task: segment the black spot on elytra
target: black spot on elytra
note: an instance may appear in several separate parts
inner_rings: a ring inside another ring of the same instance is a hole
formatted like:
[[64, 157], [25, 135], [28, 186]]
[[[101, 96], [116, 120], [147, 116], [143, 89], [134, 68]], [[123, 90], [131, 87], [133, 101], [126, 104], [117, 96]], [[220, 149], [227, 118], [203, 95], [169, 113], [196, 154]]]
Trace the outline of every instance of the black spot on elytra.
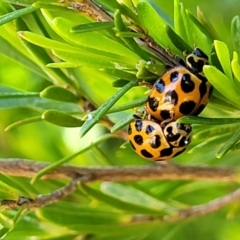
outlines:
[[170, 81], [172, 82], [176, 82], [178, 79], [179, 72], [177, 71], [175, 71], [171, 73], [170, 76]]
[[142, 129], [142, 124], [143, 126], [142, 120], [138, 119], [140, 120], [136, 120], [135, 124], [135, 128], [139, 133]]
[[176, 105], [178, 102], [178, 95], [175, 90], [170, 90], [165, 94], [164, 98], [164, 102], [166, 103], [170, 103], [174, 105]]
[[155, 128], [153, 126], [149, 125], [146, 127], [145, 133], [148, 134], [149, 134], [155, 130]]
[[199, 85], [199, 89], [201, 100], [203, 98], [207, 91], [207, 87], [205, 82], [201, 82], [200, 87]]
[[195, 87], [195, 83], [192, 80], [190, 74], [185, 74], [182, 76], [181, 83], [181, 88], [183, 92], [188, 93], [193, 91]]
[[159, 148], [161, 145], [161, 139], [159, 135], [155, 135], [155, 137], [154, 141], [150, 143], [150, 146], [153, 148]]
[[204, 73], [198, 73], [200, 74], [196, 73], [195, 74], [201, 81], [206, 83], [207, 82], [208, 82], [207, 78], [202, 74]]
[[149, 97], [148, 98], [147, 102], [148, 101], [149, 108], [153, 111], [155, 112], [157, 109], [159, 104], [158, 100], [155, 99], [157, 98], [153, 98]]
[[165, 84], [163, 80], [161, 79], [157, 80], [157, 82], [155, 83], [155, 87], [158, 92], [161, 93], [165, 90]]
[[166, 148], [160, 151], [160, 156], [162, 157], [166, 157], [171, 156], [172, 152], [173, 152], [172, 149], [173, 148]]
[[188, 114], [192, 113], [196, 106], [196, 103], [193, 101], [186, 101], [182, 103], [181, 104], [179, 108], [180, 112], [184, 115], [190, 115]]
[[143, 156], [146, 158], [153, 158], [153, 155], [146, 150], [145, 149], [141, 150], [142, 157]]
[[135, 143], [138, 145], [142, 145], [143, 141], [143, 137], [140, 135], [135, 135], [134, 138]]
[[171, 118], [170, 113], [168, 110], [162, 110], [160, 113], [160, 117], [164, 120], [169, 119]]

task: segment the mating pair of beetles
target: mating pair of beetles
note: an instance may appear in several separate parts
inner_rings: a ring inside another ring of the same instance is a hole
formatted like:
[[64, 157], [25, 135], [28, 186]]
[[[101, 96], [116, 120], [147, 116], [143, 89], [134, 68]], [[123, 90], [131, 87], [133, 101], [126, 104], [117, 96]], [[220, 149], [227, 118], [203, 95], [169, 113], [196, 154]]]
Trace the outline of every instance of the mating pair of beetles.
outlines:
[[192, 128], [190, 124], [177, 123], [176, 120], [185, 115], [192, 115], [196, 116], [201, 113], [207, 104], [213, 88], [206, 78], [203, 73], [203, 66], [208, 64], [208, 56], [198, 48], [195, 48], [192, 53], [186, 56], [185, 62], [181, 61], [179, 66], [174, 67], [164, 73], [155, 83], [149, 93], [145, 106], [147, 117], [143, 119], [139, 117], [129, 124], [128, 132], [129, 142], [136, 153], [142, 157], [149, 160], [168, 160], [182, 153], [191, 141]]

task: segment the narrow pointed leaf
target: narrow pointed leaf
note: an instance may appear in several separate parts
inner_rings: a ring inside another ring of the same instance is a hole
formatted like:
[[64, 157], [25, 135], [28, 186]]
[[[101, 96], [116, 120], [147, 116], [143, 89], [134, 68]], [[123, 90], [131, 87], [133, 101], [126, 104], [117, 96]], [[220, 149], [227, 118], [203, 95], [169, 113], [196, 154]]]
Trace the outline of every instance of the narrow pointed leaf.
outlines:
[[236, 123], [240, 123], [240, 118], [208, 118], [202, 117], [188, 116], [184, 116], [177, 120], [177, 122], [184, 123], [196, 124], [213, 125], [222, 125]]
[[107, 37], [102, 34], [95, 32], [86, 33], [80, 34], [68, 32], [74, 26], [74, 22], [72, 22], [66, 19], [58, 17], [58, 18], [53, 19], [52, 23], [55, 31], [64, 39], [70, 43], [71, 43], [89, 51], [90, 52], [101, 54], [105, 56], [125, 59], [125, 61], [139, 61], [140, 59], [138, 55], [127, 48], [121, 44]]
[[74, 53], [77, 52], [81, 52], [81, 50], [68, 44], [56, 41], [34, 33], [26, 31], [19, 31], [18, 34], [20, 37], [31, 43], [39, 46], [44, 48], [58, 50], [70, 52]]
[[130, 81], [135, 80], [136, 78], [136, 73], [132, 72], [128, 72], [121, 70], [109, 68], [102, 68], [100, 69], [99, 70], [99, 71], [107, 73], [112, 75], [118, 78], [124, 79]]
[[35, 116], [37, 117], [26, 118], [22, 120], [15, 122], [11, 124], [5, 128], [5, 131], [8, 131], [20, 126], [31, 123], [43, 120], [41, 118], [41, 116]]
[[37, 10], [37, 7], [35, 6], [29, 5], [31, 6], [28, 6], [24, 8], [19, 9], [7, 14], [0, 17], [0, 26], [8, 22], [25, 15]]
[[238, 55], [235, 51], [233, 54], [233, 60], [231, 62], [231, 67], [234, 75], [238, 82], [239, 84], [240, 82], [240, 66], [239, 62]]
[[[107, 111], [108, 115], [110, 113], [112, 113], [118, 112], [130, 109], [135, 109], [133, 108], [141, 106], [146, 102], [147, 98], [148, 97], [142, 97], [144, 98], [140, 98], [125, 104], [120, 105], [116, 105], [111, 108]], [[96, 110], [91, 112], [92, 115], [95, 115], [98, 110]], [[87, 119], [87, 114], [86, 116], [82, 119]]]
[[239, 54], [240, 54], [240, 37], [239, 39], [240, 31], [240, 18], [239, 16], [235, 16], [235, 18], [234, 16], [231, 22], [231, 34], [234, 46], [235, 51]]
[[46, 110], [42, 115], [42, 119], [55, 125], [66, 127], [78, 127], [83, 125], [83, 121], [77, 118], [71, 116], [62, 112], [55, 110]]
[[232, 80], [230, 79], [216, 68], [212, 66], [205, 66], [203, 70], [205, 75], [211, 84], [225, 97], [230, 101], [235, 104], [239, 106], [240, 106], [240, 94], [238, 90]]
[[119, 79], [115, 81], [112, 83], [113, 88], [114, 87], [119, 88], [124, 86], [130, 81], [122, 79]]
[[177, 33], [172, 30], [172, 28], [167, 25], [165, 25], [165, 30], [167, 35], [176, 48], [177, 48], [182, 52], [186, 51], [188, 52], [192, 52], [192, 48], [178, 35], [177, 34]]
[[[146, 52], [142, 50], [133, 38], [128, 38], [130, 37], [124, 38], [126, 37], [120, 35], [121, 38], [129, 48], [130, 49], [134, 52], [136, 53], [144, 59], [149, 59], [149, 57]], [[115, 27], [118, 32], [127, 32], [127, 28], [123, 20], [122, 21], [122, 16], [120, 10], [116, 10], [114, 14], [114, 23]]]
[[122, 201], [131, 203], [135, 205], [148, 208], [157, 212], [166, 212], [170, 213], [175, 209], [169, 205], [165, 202], [163, 202], [141, 191], [130, 186], [128, 186], [118, 183], [112, 183], [108, 182], [110, 183], [102, 183], [101, 188], [104, 193], [121, 200]]
[[141, 23], [146, 30], [147, 30], [149, 35], [159, 44], [163, 47], [165, 48], [169, 48], [174, 52], [180, 53], [176, 47], [172, 44], [170, 39], [168, 37], [164, 29], [166, 24], [157, 13], [153, 7], [148, 3], [144, 2], [140, 2], [137, 6], [137, 9], [138, 13]]
[[219, 35], [217, 33], [211, 24], [208, 20], [204, 15], [200, 8], [201, 7], [197, 7], [197, 17], [199, 21], [203, 26], [206, 32], [205, 31], [205, 35], [211, 40], [212, 39], [220, 39]]
[[82, 137], [99, 121], [107, 112], [127, 91], [137, 84], [140, 80], [138, 79], [134, 80], [136, 81], [131, 81], [127, 84], [114, 95], [111, 98], [98, 108], [94, 115], [89, 115], [89, 119], [85, 122], [80, 131], [80, 137]]
[[113, 133], [121, 129], [131, 122], [132, 121], [134, 120], [134, 116], [132, 115], [131, 115], [127, 116], [128, 117], [122, 119], [115, 124], [111, 129], [112, 134]]
[[224, 145], [216, 154], [216, 157], [220, 159], [221, 158], [237, 143], [239, 141], [240, 137], [240, 130], [238, 130]]
[[206, 27], [202, 25], [202, 23], [197, 20], [199, 19], [197, 19], [188, 11], [187, 10], [187, 14], [189, 18], [193, 23], [196, 27], [198, 29], [206, 36], [207, 39], [208, 37], [209, 42], [212, 42], [214, 40], [213, 37], [208, 31]]
[[70, 91], [64, 88], [56, 86], [51, 86], [46, 88], [40, 93], [40, 95], [41, 97], [50, 99], [59, 101], [68, 102], [77, 102], [78, 100], [77, 96]]
[[114, 27], [114, 23], [112, 22], [91, 22], [93, 23], [88, 23], [75, 26], [70, 29], [71, 32], [74, 33], [80, 33], [96, 31], [112, 28]]
[[186, 31], [181, 13], [182, 3], [180, 4], [179, 0], [174, 0], [174, 32], [175, 30], [177, 34], [183, 39], [187, 39]]
[[55, 162], [40, 170], [31, 180], [31, 182], [32, 184], [39, 179], [44, 175], [49, 172], [62, 165], [70, 161], [77, 156], [89, 150], [93, 147], [96, 146], [102, 142], [114, 137], [112, 134], [107, 134], [103, 135], [97, 139], [89, 145], [85, 146], [81, 149], [75, 153], [69, 156], [67, 156]]
[[232, 74], [230, 62], [230, 55], [229, 50], [226, 44], [223, 42], [215, 40], [214, 43], [215, 50], [222, 67], [224, 71], [224, 72], [228, 78], [232, 80]]
[[46, 67], [53, 68], [74, 68], [78, 66], [79, 65], [67, 62], [61, 62], [57, 63], [50, 63], [46, 65]]
[[210, 150], [214, 149], [220, 144], [221, 144], [227, 140], [233, 134], [231, 133], [224, 133], [224, 134], [217, 136], [219, 135], [216, 135], [212, 137], [205, 138], [204, 141], [198, 144], [189, 150], [188, 153], [192, 153], [201, 151], [206, 150]]

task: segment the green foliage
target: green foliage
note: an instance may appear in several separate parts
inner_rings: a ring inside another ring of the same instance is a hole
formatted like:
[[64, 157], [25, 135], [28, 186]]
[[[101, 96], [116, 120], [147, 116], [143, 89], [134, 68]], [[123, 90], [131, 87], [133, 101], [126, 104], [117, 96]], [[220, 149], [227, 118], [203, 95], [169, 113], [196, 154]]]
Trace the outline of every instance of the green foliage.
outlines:
[[[143, 43], [150, 35], [162, 48], [169, 48], [172, 54], [182, 56], [183, 51], [190, 52], [195, 44], [205, 51], [211, 60], [210, 65], [204, 67], [204, 73], [215, 89], [209, 104], [200, 117], [184, 117], [178, 121], [193, 123], [193, 140], [186, 152], [174, 159], [177, 163], [235, 167], [239, 162], [239, 141], [240, 79], [239, 56], [240, 52], [239, 35], [239, 16], [230, 16], [232, 26], [223, 28], [217, 19], [210, 19], [213, 7], [205, 11], [199, 7], [191, 11], [193, 1], [181, 3], [176, 0], [173, 5], [156, 1], [98, 1], [103, 9], [108, 10], [114, 19], [109, 18], [107, 22], [96, 22], [90, 17], [74, 8], [71, 1], [59, 1], [49, 0], [38, 2], [28, 0], [12, 1], [0, 2], [0, 22], [1, 28], [0, 45], [1, 63], [0, 106], [1, 111], [0, 136], [1, 157], [16, 157], [47, 161], [51, 164], [32, 178], [33, 186], [28, 179], [0, 176], [1, 199], [9, 198], [14, 199], [21, 194], [33, 197], [37, 194], [49, 193], [65, 183], [59, 180], [39, 180], [41, 176], [63, 164], [69, 162], [79, 166], [140, 165], [153, 164], [138, 157], [122, 137], [126, 130], [126, 125], [132, 120], [133, 108], [137, 108], [141, 111], [146, 98], [147, 87], [137, 86], [143, 80], [151, 82], [157, 79], [159, 75], [165, 71], [165, 63], [163, 59], [136, 42], [136, 38]], [[77, 192], [56, 204], [48, 206], [31, 213], [21, 210], [0, 213], [0, 236], [10, 239], [28, 239], [34, 236], [38, 239], [73, 239], [81, 236], [85, 239], [93, 240], [122, 239], [149, 239], [185, 239], [192, 235], [198, 240], [204, 235], [206, 239], [236, 239], [230, 228], [238, 232], [239, 208], [237, 204], [226, 210], [191, 222], [187, 221], [168, 224], [160, 219], [177, 209], [203, 203], [228, 193], [230, 187], [219, 183], [152, 181], [143, 181], [134, 183], [112, 183], [104, 182], [81, 186]], [[130, 224], [135, 219], [144, 219], [145, 216], [152, 216], [158, 219], [144, 223]], [[172, 7], [175, 11], [169, 16], [163, 12]], [[210, 221], [217, 223], [215, 227], [205, 223]], [[225, 215], [231, 218], [226, 224]]]

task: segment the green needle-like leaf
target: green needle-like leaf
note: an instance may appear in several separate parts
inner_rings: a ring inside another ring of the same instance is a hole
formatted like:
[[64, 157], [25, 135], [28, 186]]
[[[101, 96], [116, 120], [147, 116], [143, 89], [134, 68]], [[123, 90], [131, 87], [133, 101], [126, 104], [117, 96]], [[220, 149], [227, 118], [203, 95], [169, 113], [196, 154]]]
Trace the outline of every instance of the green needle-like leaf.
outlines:
[[[206, 128], [197, 132], [193, 135], [193, 138], [199, 139], [203, 139], [204, 140], [209, 138], [212, 137], [224, 135], [224, 134], [229, 133], [235, 132], [239, 129], [240, 125], [239, 123], [234, 123], [236, 124], [224, 124], [220, 126], [218, 126], [218, 125]], [[206, 125], [201, 125], [204, 126]]]
[[75, 53], [76, 52], [81, 52], [81, 50], [79, 50], [79, 48], [74, 47], [68, 44], [56, 41], [45, 37], [28, 31], [19, 31], [18, 34], [19, 36], [33, 44], [37, 45], [44, 48], [58, 50]]
[[118, 183], [110, 183], [105, 182], [107, 183], [102, 183], [101, 188], [104, 193], [116, 198], [117, 198], [124, 202], [128, 202], [142, 207], [146, 205], [149, 209], [154, 210], [157, 212], [165, 212], [172, 213], [174, 210], [174, 208], [164, 202], [161, 201], [141, 191], [130, 186], [123, 185]]
[[40, 93], [40, 97], [46, 98], [59, 101], [68, 102], [77, 102], [78, 100], [77, 96], [68, 90], [64, 88], [56, 86], [51, 86], [46, 88]]
[[212, 66], [204, 66], [204, 68], [203, 70], [205, 75], [211, 84], [227, 99], [236, 105], [240, 106], [240, 94], [234, 83], [234, 82], [221, 72], [219, 70]]
[[213, 41], [213, 37], [208, 31], [206, 27], [202, 25], [203, 24], [199, 22], [198, 19], [195, 18], [191, 13], [187, 11], [187, 14], [189, 18], [197, 28], [199, 30], [209, 39], [209, 42], [212, 42]]
[[179, 54], [182, 53], [173, 45], [171, 41], [168, 37], [165, 30], [165, 26], [167, 25], [161, 18], [150, 4], [145, 2], [140, 2], [137, 6], [138, 13], [141, 23], [145, 29], [147, 29], [149, 35], [159, 44], [163, 47], [165, 48], [169, 48], [174, 52], [175, 52]]
[[31, 123], [43, 120], [41, 118], [41, 116], [37, 116], [35, 117], [27, 118], [13, 123], [6, 127], [5, 130], [6, 131], [8, 131], [20, 126]]
[[[148, 97], [143, 97], [125, 104], [120, 105], [116, 105], [110, 108], [107, 112], [108, 114], [110, 113], [114, 113], [124, 111], [129, 109], [133, 109], [133, 108], [141, 106], [146, 102], [147, 98]], [[98, 110], [94, 110], [96, 111], [92, 111], [91, 114], [94, 115], [96, 114]], [[86, 116], [82, 119], [87, 119], [87, 114]]]
[[89, 119], [85, 122], [80, 131], [80, 137], [82, 137], [99, 121], [107, 112], [127, 91], [137, 84], [137, 83], [141, 80], [137, 79], [133, 81], [131, 81], [127, 84], [121, 89], [113, 96], [101, 106], [98, 109], [95, 113], [94, 115], [90, 114], [89, 115]]
[[220, 159], [221, 158], [237, 143], [239, 141], [240, 137], [240, 130], [238, 130], [224, 145], [216, 154], [216, 157]]
[[64, 39], [68, 42], [75, 45], [82, 49], [86, 49], [88, 51], [99, 55], [98, 58], [101, 55], [108, 57], [115, 58], [115, 61], [120, 58], [126, 61], [139, 61], [140, 59], [138, 55], [123, 45], [98, 32], [72, 33], [69, 30], [73, 27], [75, 23], [63, 18], [58, 17], [52, 20], [53, 27], [56, 32]]
[[[147, 60], [149, 59], [149, 57], [146, 52], [143, 51], [135, 41], [133, 38], [128, 38], [130, 37], [125, 38], [124, 36], [118, 35], [118, 36], [122, 37], [121, 38], [132, 51], [136, 53], [144, 59]], [[122, 16], [120, 10], [116, 10], [114, 16], [114, 23], [117, 31], [120, 32], [126, 32], [127, 30], [127, 28], [125, 24], [122, 19]]]
[[98, 69], [100, 70], [98, 71], [105, 72], [114, 76], [118, 78], [126, 80], [131, 81], [136, 79], [136, 73], [132, 72], [128, 72], [121, 70], [110, 68], [100, 68], [102, 69]]
[[13, 92], [7, 93], [9, 92], [3, 92], [5, 93], [0, 93], [0, 99], [5, 99], [10, 98], [8, 99], [21, 98], [28, 98], [39, 97], [39, 92]]
[[240, 123], [240, 118], [206, 118], [202, 117], [188, 116], [183, 116], [177, 120], [177, 122], [184, 123], [196, 124], [213, 125], [231, 124], [234, 123]]
[[240, 66], [238, 58], [238, 56], [237, 52], [233, 52], [233, 60], [231, 61], [231, 65], [232, 71], [237, 81], [236, 82], [238, 85], [239, 87], [240, 81]]
[[224, 72], [228, 78], [232, 80], [233, 79], [232, 74], [230, 62], [230, 56], [229, 51], [227, 45], [223, 42], [215, 40], [214, 43], [215, 50], [222, 67], [224, 71]]
[[126, 118], [122, 119], [118, 122], [111, 128], [111, 132], [113, 133], [121, 129], [132, 121], [134, 120], [134, 116], [132, 115], [127, 116]]
[[183, 7], [182, 3], [179, 3], [179, 0], [175, 0], [174, 3], [174, 32], [175, 30], [177, 34], [183, 39], [187, 39], [186, 30], [184, 26], [184, 24], [183, 19], [181, 14], [181, 10]]
[[31, 6], [28, 6], [24, 8], [19, 9], [5, 15], [0, 17], [0, 26], [15, 19], [30, 13], [37, 10], [38, 8], [38, 7], [30, 5]]
[[78, 127], [83, 125], [83, 121], [79, 119], [62, 112], [55, 110], [46, 110], [42, 115], [42, 119], [46, 121], [59, 126], [68, 127]]
[[77, 152], [73, 154], [70, 156], [65, 157], [57, 161], [42, 169], [31, 179], [31, 182], [32, 184], [42, 177], [42, 176], [60, 166], [68, 162], [77, 156], [89, 150], [93, 147], [96, 146], [102, 142], [110, 138], [111, 138], [115, 137], [111, 134], [105, 134], [97, 139], [89, 145], [83, 148]]
[[171, 41], [175, 46], [177, 48], [182, 52], [186, 51], [188, 52], [192, 52], [192, 48], [178, 35], [172, 30], [172, 28], [167, 25], [165, 25], [165, 30], [167, 35]]
[[94, 23], [90, 23], [78, 25], [71, 28], [70, 31], [73, 33], [80, 33], [96, 31], [112, 28], [114, 27], [114, 23], [112, 22], [92, 22]]
[[[204, 31], [205, 34], [210, 40], [215, 39], [220, 39], [219, 35], [217, 33], [210, 22], [209, 22], [207, 18], [203, 13], [199, 7], [197, 7], [197, 15], [198, 19], [202, 25], [200, 25], [200, 26], [197, 24], [200, 28], [200, 29]], [[204, 27], [202, 28], [201, 26], [202, 26]]]
[[235, 51], [239, 54], [240, 54], [240, 37], [239, 39], [240, 33], [240, 17], [238, 16], [234, 16], [236, 17], [233, 17], [231, 24], [231, 31], [232, 39]]

